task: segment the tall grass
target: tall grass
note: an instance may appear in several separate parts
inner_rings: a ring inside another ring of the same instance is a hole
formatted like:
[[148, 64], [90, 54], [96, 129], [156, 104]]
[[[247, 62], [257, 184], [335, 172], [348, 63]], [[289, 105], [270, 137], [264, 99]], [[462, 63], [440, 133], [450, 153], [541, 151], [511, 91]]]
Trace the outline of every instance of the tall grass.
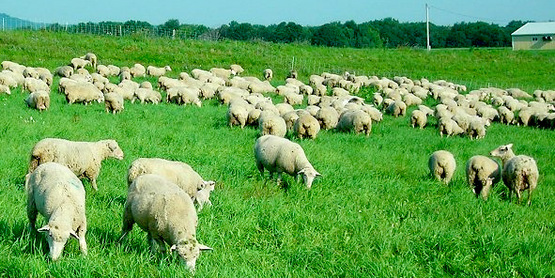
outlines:
[[[205, 101], [202, 108], [188, 106], [127, 104], [124, 113], [117, 115], [106, 114], [102, 105], [68, 105], [60, 94], [53, 92], [51, 109], [41, 113], [27, 108], [23, 101], [25, 94], [17, 90], [9, 96], [0, 94], [0, 170], [0, 276], [11, 277], [144, 277], [187, 277], [188, 272], [175, 256], [150, 253], [145, 234], [137, 226], [123, 243], [118, 242], [127, 187], [125, 177], [127, 168], [134, 159], [141, 157], [160, 157], [188, 162], [205, 178], [217, 181], [212, 197], [213, 206], [200, 211], [197, 239], [215, 250], [201, 254], [197, 264], [196, 277], [424, 277], [432, 276], [485, 277], [547, 277], [555, 275], [555, 209], [554, 132], [549, 130], [492, 124], [485, 139], [472, 141], [467, 138], [441, 138], [433, 125], [421, 130], [409, 128], [409, 117], [395, 118], [386, 115], [383, 122], [374, 124], [370, 137], [323, 130], [316, 140], [297, 140], [314, 166], [322, 175], [309, 191], [291, 177], [284, 177], [285, 188], [280, 187], [266, 175], [261, 178], [255, 166], [252, 150], [258, 132], [251, 128], [230, 128], [226, 123], [226, 108], [213, 101]], [[256, 43], [185, 41], [160, 39], [102, 37], [85, 35], [54, 34], [46, 32], [0, 32], [0, 60], [12, 60], [26, 65], [53, 68], [68, 63], [71, 58], [92, 51], [98, 55], [100, 63], [131, 66], [135, 62], [157, 65], [171, 64], [174, 77], [181, 71], [240, 63], [246, 70], [246, 74], [259, 76], [266, 66], [275, 69], [277, 84], [286, 76], [293, 55], [301, 66], [304, 60], [311, 63], [298, 68], [304, 81], [313, 73], [348, 70], [367, 74], [404, 73], [414, 78], [469, 80], [478, 83], [496, 82], [532, 90], [536, 88], [555, 88], [550, 69], [555, 63], [555, 52], [514, 52], [503, 49], [423, 52], [419, 50], [362, 50]], [[92, 141], [108, 138], [116, 139], [126, 154], [124, 161], [105, 160], [98, 181], [99, 190], [95, 193], [86, 180], [89, 256], [81, 257], [76, 240], [70, 240], [59, 262], [51, 262], [47, 257], [47, 244], [43, 237], [30, 234], [25, 210], [26, 198], [23, 186], [30, 150], [37, 141], [47, 136]], [[473, 155], [486, 154], [498, 145], [513, 142], [516, 153], [528, 154], [538, 161], [540, 180], [531, 207], [507, 201], [505, 185], [498, 183], [487, 202], [475, 198], [464, 179], [464, 163]], [[427, 159], [437, 149], [450, 150], [458, 161], [453, 183], [446, 187], [428, 176]], [[538, 67], [539, 61], [550, 67]]]

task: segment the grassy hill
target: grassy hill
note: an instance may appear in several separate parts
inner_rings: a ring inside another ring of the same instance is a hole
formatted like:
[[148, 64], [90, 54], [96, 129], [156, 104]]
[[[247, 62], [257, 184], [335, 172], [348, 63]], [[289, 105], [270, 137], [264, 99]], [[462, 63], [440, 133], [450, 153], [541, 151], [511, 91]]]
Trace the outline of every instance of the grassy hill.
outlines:
[[[124, 242], [118, 243], [126, 194], [126, 171], [132, 161], [140, 157], [160, 157], [188, 162], [206, 179], [217, 181], [211, 198], [213, 205], [200, 212], [197, 239], [215, 250], [202, 253], [197, 262], [197, 277], [470, 277], [546, 277], [555, 275], [555, 192], [554, 131], [550, 130], [493, 124], [484, 139], [472, 141], [464, 137], [442, 138], [433, 124], [422, 130], [410, 129], [408, 117], [394, 118], [385, 114], [383, 122], [375, 123], [369, 137], [323, 130], [316, 140], [296, 140], [304, 149], [309, 159], [322, 176], [315, 181], [310, 191], [291, 177], [284, 177], [287, 188], [281, 188], [266, 175], [261, 178], [255, 165], [252, 150], [258, 131], [252, 128], [230, 128], [226, 122], [226, 108], [213, 100], [204, 101], [202, 108], [167, 104], [145, 105], [127, 103], [124, 112], [118, 115], [105, 114], [103, 105], [68, 105], [62, 95], [57, 93], [57, 77], [53, 86], [51, 109], [41, 113], [26, 107], [23, 101], [26, 95], [17, 89], [10, 95], [0, 95], [0, 145], [3, 153], [0, 165], [0, 276], [13, 277], [187, 277], [188, 271], [175, 256], [150, 253], [145, 233], [136, 227]], [[0, 61], [9, 60], [30, 66], [42, 66], [52, 70], [89, 51], [96, 53], [100, 63], [131, 67], [134, 63], [173, 67], [170, 76], [197, 68], [225, 67], [234, 62], [246, 68], [244, 75], [261, 76], [263, 68], [273, 68], [276, 85], [282, 83], [292, 63], [305, 83], [311, 73], [352, 71], [361, 74], [392, 77], [397, 74], [415, 78], [443, 79], [464, 84], [472, 89], [484, 86], [519, 87], [528, 91], [555, 88], [552, 69], [555, 64], [555, 52], [514, 52], [506, 49], [435, 50], [431, 52], [409, 49], [384, 50], [380, 49], [365, 50], [257, 43], [189, 41], [135, 37], [120, 38], [58, 33], [19, 32], [0, 32]], [[47, 258], [48, 246], [43, 236], [32, 235], [27, 229], [26, 196], [23, 187], [30, 151], [36, 141], [46, 137], [57, 137], [82, 141], [95, 141], [108, 138], [116, 139], [125, 153], [125, 160], [104, 160], [98, 182], [99, 192], [94, 192], [86, 180], [89, 256], [81, 257], [76, 240], [70, 240], [60, 261], [52, 262]], [[476, 199], [467, 185], [464, 174], [466, 160], [476, 154], [487, 155], [491, 149], [512, 142], [516, 153], [530, 155], [538, 161], [540, 180], [531, 207], [506, 200], [507, 188], [501, 183], [495, 187], [488, 201]], [[428, 156], [437, 149], [451, 150], [457, 161], [457, 170], [453, 183], [446, 187], [428, 177]]]

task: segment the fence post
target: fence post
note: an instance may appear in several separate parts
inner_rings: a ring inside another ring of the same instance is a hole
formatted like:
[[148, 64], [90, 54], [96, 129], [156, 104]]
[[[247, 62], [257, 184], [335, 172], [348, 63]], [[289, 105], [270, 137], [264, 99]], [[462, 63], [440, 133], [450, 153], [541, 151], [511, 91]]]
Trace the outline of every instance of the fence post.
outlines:
[[175, 39], [176, 31], [174, 28], [172, 31], [172, 39]]

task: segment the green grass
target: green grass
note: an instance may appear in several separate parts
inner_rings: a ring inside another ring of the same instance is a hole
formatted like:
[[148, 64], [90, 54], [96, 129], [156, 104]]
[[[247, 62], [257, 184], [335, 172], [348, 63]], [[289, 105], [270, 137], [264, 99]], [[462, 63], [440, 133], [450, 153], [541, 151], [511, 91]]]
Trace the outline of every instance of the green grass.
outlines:
[[[549, 130], [492, 124], [485, 139], [472, 141], [467, 138], [441, 138], [434, 125], [421, 130], [409, 128], [409, 117], [395, 118], [386, 115], [383, 122], [374, 124], [370, 137], [323, 130], [316, 140], [297, 140], [322, 177], [316, 179], [310, 191], [290, 177], [284, 177], [287, 188], [278, 187], [274, 181], [258, 174], [251, 151], [258, 132], [251, 128], [239, 129], [226, 126], [225, 108], [212, 101], [205, 101], [202, 108], [188, 106], [127, 104], [124, 113], [117, 115], [106, 114], [102, 105], [68, 105], [60, 94], [53, 92], [51, 109], [42, 113], [27, 108], [23, 101], [26, 95], [16, 90], [9, 96], [0, 94], [0, 145], [3, 153], [0, 168], [0, 277], [176, 277], [189, 275], [176, 257], [150, 253], [145, 234], [137, 226], [123, 243], [116, 243], [121, 227], [121, 217], [126, 196], [126, 169], [138, 157], [159, 157], [184, 161], [190, 164], [206, 179], [216, 180], [217, 184], [211, 198], [213, 205], [200, 212], [197, 239], [215, 250], [202, 253], [197, 262], [197, 276], [202, 277], [534, 277], [555, 276], [555, 161], [555, 133]], [[172, 76], [196, 68], [225, 67], [232, 63], [242, 64], [248, 75], [260, 76], [263, 68], [273, 68], [277, 85], [285, 77], [294, 55], [303, 81], [309, 74], [345, 70], [382, 76], [388, 73], [397, 73], [419, 78], [471, 81], [475, 84], [505, 84], [529, 90], [555, 88], [552, 70], [555, 60], [555, 52], [513, 52], [507, 49], [439, 50], [429, 53], [419, 50], [359, 50], [259, 43], [184, 41], [160, 39], [120, 38], [35, 32], [0, 32], [0, 60], [12, 60], [26, 65], [53, 68], [68, 63], [71, 58], [92, 51], [98, 55], [100, 63], [130, 66], [134, 63], [173, 66]], [[126, 156], [123, 161], [105, 160], [98, 180], [99, 192], [94, 192], [86, 181], [89, 255], [82, 258], [76, 240], [70, 240], [59, 262], [51, 262], [47, 257], [47, 244], [43, 237], [30, 235], [25, 211], [26, 197], [22, 187], [31, 147], [45, 136], [90, 141], [112, 138], [118, 141]], [[515, 153], [533, 156], [538, 162], [540, 179], [532, 204], [528, 207], [507, 201], [505, 185], [498, 183], [487, 202], [475, 198], [464, 179], [464, 163], [473, 155], [486, 154], [498, 145], [514, 142]], [[458, 167], [451, 186], [445, 186], [429, 178], [427, 164], [428, 156], [437, 149], [447, 149], [455, 155]]]

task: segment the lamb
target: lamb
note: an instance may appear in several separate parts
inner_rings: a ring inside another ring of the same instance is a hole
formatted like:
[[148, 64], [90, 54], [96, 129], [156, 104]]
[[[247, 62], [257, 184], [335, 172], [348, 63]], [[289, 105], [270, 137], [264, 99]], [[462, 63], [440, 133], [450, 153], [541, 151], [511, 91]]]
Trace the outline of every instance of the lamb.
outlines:
[[100, 90], [94, 85], [90, 83], [84, 82], [78, 82], [74, 83], [69, 83], [65, 88], [64, 93], [65, 91], [66, 99], [69, 104], [78, 103], [84, 103], [85, 105], [89, 104], [94, 101], [96, 101], [100, 103], [104, 101], [104, 96]]
[[[204, 201], [208, 199], [210, 195], [201, 197], [197, 196], [198, 192], [206, 188], [214, 188], [215, 182], [213, 181], [206, 181], [189, 165], [183, 162], [178, 161], [174, 161], [158, 158], [140, 158], [133, 161], [128, 170], [127, 178], [129, 185], [141, 175], [150, 174], [160, 175], [171, 182], [174, 183], [186, 193], [191, 199], [195, 200]], [[203, 194], [210, 193], [208, 192], [204, 192]]]
[[271, 81], [273, 77], [273, 71], [270, 69], [264, 69], [263, 74], [264, 79], [270, 81]]
[[144, 66], [138, 63], [137, 63], [132, 66], [134, 67], [129, 68], [129, 72], [132, 77], [145, 77], [146, 73], [146, 70]]
[[35, 231], [36, 227], [35, 228], [38, 212], [47, 219], [48, 223], [36, 231], [41, 232], [45, 232], [50, 250], [49, 255], [54, 262], [59, 259], [62, 253], [66, 243], [70, 236], [74, 237], [79, 241], [80, 249], [83, 255], [87, 255], [87, 246], [85, 236], [87, 229], [87, 223], [85, 211], [85, 191], [82, 182], [66, 166], [53, 162], [49, 162], [40, 165], [32, 172], [26, 176], [25, 186], [27, 194], [27, 214], [30, 224], [31, 231]]
[[411, 114], [411, 125], [414, 129], [415, 126], [417, 126], [421, 129], [422, 129], [426, 126], [427, 122], [427, 117], [426, 113], [420, 110], [413, 110]]
[[437, 180], [442, 182], [447, 185], [451, 180], [453, 176], [456, 169], [456, 162], [454, 156], [450, 152], [443, 150], [440, 150], [433, 152], [428, 161], [429, 170], [431, 175], [437, 179]]
[[40, 111], [46, 110], [49, 109], [50, 103], [50, 97], [49, 92], [45, 91], [35, 91], [37, 92], [33, 92], [26, 98], [25, 102], [30, 108], [34, 108]]
[[147, 232], [147, 237], [153, 251], [158, 248], [162, 253], [166, 251], [165, 242], [170, 245], [170, 251], [177, 251], [181, 260], [185, 262], [190, 271], [194, 273], [197, 258], [201, 250], [210, 250], [212, 249], [199, 243], [196, 238], [197, 215], [191, 200], [177, 185], [158, 175], [148, 174], [139, 177], [129, 186], [127, 198], [124, 210], [121, 240], [123, 240], [132, 229], [135, 222], [143, 230]]
[[105, 94], [104, 93], [106, 113], [112, 113], [114, 114], [122, 112], [124, 109], [124, 100], [122, 95], [116, 92], [109, 92]]
[[79, 58], [82, 58], [80, 59], [88, 60], [93, 68], [96, 69], [97, 67], [97, 56], [93, 53], [89, 53], [91, 52], [87, 53], [85, 53], [87, 54]]
[[339, 121], [339, 114], [336, 109], [333, 108], [328, 106], [329, 107], [324, 107], [320, 109], [316, 115], [316, 118], [320, 124], [321, 128], [325, 129], [326, 130], [332, 129], [336, 127]]
[[340, 115], [339, 121], [336, 128], [341, 131], [349, 131], [354, 130], [356, 134], [363, 133], [367, 136], [371, 133], [372, 121], [368, 114], [361, 110], [349, 110]]
[[57, 162], [70, 168], [77, 176], [84, 177], [89, 179], [94, 190], [98, 190], [96, 180], [99, 174], [102, 160], [110, 157], [122, 160], [125, 155], [115, 140], [103, 140], [96, 142], [78, 142], [55, 138], [45, 138], [36, 143], [31, 152], [31, 157], [29, 167], [29, 173], [33, 172], [39, 165], [48, 162]]
[[84, 68], [88, 65], [91, 66], [91, 62], [87, 60], [80, 58], [74, 58], [72, 59], [70, 64], [73, 68], [75, 70], [82, 68]]
[[315, 139], [320, 130], [320, 126], [318, 120], [310, 114], [306, 114], [299, 117], [296, 121], [293, 127], [293, 131], [296, 136], [302, 139], [306, 137], [311, 139]]
[[536, 162], [531, 156], [521, 155], [516, 156], [512, 150], [513, 143], [507, 145], [503, 145], [490, 152], [490, 156], [501, 158], [503, 167], [502, 176], [504, 184], [509, 188], [509, 200], [511, 200], [512, 193], [515, 192], [519, 202], [520, 204], [522, 191], [528, 190], [528, 196], [527, 205], [530, 205], [533, 192], [537, 186], [539, 174]]
[[151, 76], [158, 77], [165, 75], [167, 71], [171, 71], [171, 67], [168, 65], [164, 66], [166, 67], [162, 67], [148, 66], [146, 70], [146, 74]]
[[481, 195], [484, 200], [487, 200], [489, 193], [491, 189], [501, 178], [501, 170], [498, 164], [493, 160], [485, 156], [477, 155], [472, 157], [467, 161], [466, 168], [466, 177], [469, 185], [473, 190], [477, 198]]
[[259, 121], [259, 129], [261, 135], [275, 135], [281, 137], [285, 137], [287, 130], [287, 126], [285, 120], [281, 117], [273, 112], [269, 111], [263, 111], [260, 116]]
[[395, 117], [404, 116], [406, 113], [407, 105], [403, 102], [398, 100], [396, 101], [395, 101], [388, 106], [386, 111]]
[[211, 183], [206, 185], [203, 189], [199, 190], [198, 190], [196, 195], [193, 199], [193, 203], [197, 203], [199, 207], [198, 206], [198, 211], [201, 211], [204, 205], [205, 204], [209, 204], [207, 205], [212, 206], [212, 202], [209, 199], [211, 193], [214, 189], [215, 185], [215, 183]]
[[314, 178], [321, 175], [314, 168], [308, 160], [303, 149], [299, 144], [292, 142], [287, 139], [272, 135], [266, 135], [257, 139], [253, 149], [257, 167], [263, 177], [264, 169], [267, 169], [270, 173], [270, 177], [272, 177], [274, 172], [278, 173], [277, 181], [279, 186], [281, 179], [281, 174], [284, 172], [296, 178], [298, 174], [301, 175], [306, 186], [309, 190], [312, 185]]

